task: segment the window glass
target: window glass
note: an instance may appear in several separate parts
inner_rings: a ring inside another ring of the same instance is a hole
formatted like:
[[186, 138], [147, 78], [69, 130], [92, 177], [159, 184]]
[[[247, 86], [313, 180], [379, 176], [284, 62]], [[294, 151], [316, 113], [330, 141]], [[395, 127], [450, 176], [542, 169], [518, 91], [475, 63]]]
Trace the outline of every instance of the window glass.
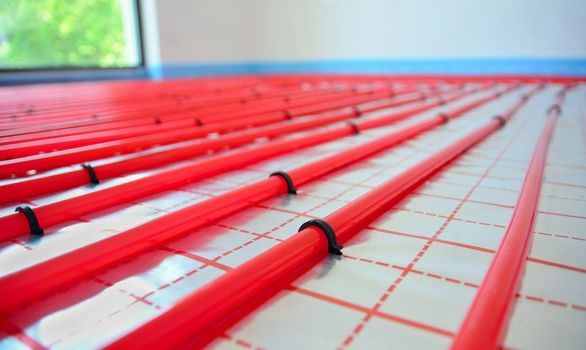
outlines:
[[102, 68], [135, 67], [141, 64], [137, 11], [136, 2], [132, 0], [0, 0], [0, 69], [57, 68], [89, 68], [98, 67]]

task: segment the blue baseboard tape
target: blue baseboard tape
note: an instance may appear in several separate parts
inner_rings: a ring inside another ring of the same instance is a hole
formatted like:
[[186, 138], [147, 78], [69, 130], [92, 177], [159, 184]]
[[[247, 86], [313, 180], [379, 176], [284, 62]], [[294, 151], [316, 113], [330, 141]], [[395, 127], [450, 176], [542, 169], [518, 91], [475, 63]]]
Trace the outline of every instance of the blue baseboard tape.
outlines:
[[305, 73], [371, 74], [444, 75], [514, 75], [586, 77], [586, 58], [559, 59], [539, 58], [513, 58], [509, 59], [495, 58], [477, 59], [412, 59], [390, 60], [337, 60], [315, 61], [285, 61], [197, 64], [175, 64], [144, 68], [104, 70], [88, 70], [72, 71], [62, 70], [17, 72], [5, 71], [0, 73], [0, 85], [7, 85], [75, 81], [150, 78], [156, 79], [207, 76], [264, 74]]
[[296, 73], [345, 73], [368, 74], [433, 74], [456, 75], [529, 75], [552, 76], [571, 76], [582, 77], [586, 76], [586, 58], [582, 59], [487, 59], [434, 59], [426, 60], [422, 59], [388, 60], [356, 60], [310, 61], [252, 62], [215, 64], [177, 64], [151, 68], [149, 71], [152, 78], [172, 78], [194, 76], [229, 75]]

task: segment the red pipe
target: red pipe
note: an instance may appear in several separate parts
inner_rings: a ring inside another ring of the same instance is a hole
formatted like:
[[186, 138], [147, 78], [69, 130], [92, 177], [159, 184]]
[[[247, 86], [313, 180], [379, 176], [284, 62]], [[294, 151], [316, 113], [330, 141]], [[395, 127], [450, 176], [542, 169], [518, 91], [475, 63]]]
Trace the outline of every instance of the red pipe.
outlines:
[[[116, 110], [115, 114], [109, 113], [104, 115], [93, 112], [87, 114], [87, 117], [81, 117], [78, 113], [71, 117], [62, 118], [59, 120], [52, 120], [52, 129], [86, 125], [92, 125], [124, 120], [133, 120], [145, 117], [145, 111], [148, 116], [168, 114], [170, 110], [168, 106], [160, 108], [143, 110], [136, 112], [120, 112]], [[171, 111], [175, 112], [194, 113], [200, 115], [204, 115], [207, 123], [208, 115], [214, 116], [227, 114], [225, 113], [234, 106], [215, 106], [210, 107], [199, 104], [193, 106], [174, 107]], [[260, 100], [258, 105], [248, 108], [248, 103], [242, 107], [246, 110], [245, 116], [261, 113], [281, 110], [287, 106], [288, 101], [280, 101], [267, 104]], [[29, 133], [32, 130], [28, 128], [41, 128], [46, 131], [46, 127], [42, 127], [47, 122], [24, 122], [22, 123], [13, 121], [5, 125], [10, 127], [11, 129], [16, 127], [21, 128], [27, 128]], [[345, 95], [360, 94], [367, 93], [370, 89], [358, 89], [352, 92], [343, 90], [333, 92], [328, 92], [319, 95], [336, 95], [340, 98], [344, 98]], [[308, 94], [302, 99], [307, 103], [313, 103], [323, 97], [317, 96], [314, 94]], [[388, 86], [381, 86], [375, 85], [374, 91], [389, 90]], [[0, 125], [0, 128], [4, 128], [4, 125]], [[92, 116], [98, 115], [97, 119]]]
[[[212, 158], [179, 168], [163, 171], [156, 174], [115, 186], [110, 187], [35, 208], [36, 215], [41, 226], [46, 227], [79, 217], [86, 214], [143, 197], [148, 195], [203, 179], [211, 176], [209, 170], [214, 169], [213, 175], [217, 174], [221, 165], [225, 171], [236, 169], [232, 165], [237, 164], [246, 165], [266, 158], [265, 154], [274, 155], [272, 143], [251, 150], [245, 150], [221, 157]], [[211, 140], [197, 144], [191, 148], [199, 149], [199, 153], [204, 153], [211, 149], [223, 149], [229, 146], [236, 146], [269, 135], [275, 136], [298, 130], [305, 130], [324, 122], [325, 118], [287, 123], [287, 125], [271, 127], [272, 135], [257, 129], [215, 140]], [[143, 157], [137, 161], [130, 159], [119, 162], [114, 167], [107, 164], [96, 166], [95, 171], [100, 178], [111, 178], [123, 172], [130, 172], [144, 168], [151, 168], [160, 163], [162, 156], [156, 154], [150, 158]], [[28, 232], [29, 226], [25, 216], [21, 213], [17, 212], [0, 218], [0, 225], [3, 229], [0, 233], [0, 239], [9, 239]], [[332, 132], [326, 131], [313, 133], [311, 137], [303, 136], [293, 143], [285, 143], [289, 150], [298, 149], [300, 145], [309, 144], [314, 145], [313, 138], [324, 140], [322, 135], [329, 135], [328, 140], [354, 133], [354, 128], [348, 124], [336, 129]], [[81, 180], [88, 182], [88, 175], [84, 169], [68, 173], [67, 183], [77, 182]], [[398, 115], [389, 115], [383, 124], [388, 124], [412, 115], [404, 112]], [[485, 103], [499, 97], [500, 92], [490, 96], [470, 103], [476, 105], [481, 101]], [[236, 158], [213, 166], [209, 164], [217, 164], [217, 159]], [[333, 114], [332, 121], [346, 117]], [[21, 186], [20, 190], [25, 191], [28, 186]], [[190, 149], [191, 156], [197, 153]]]
[[[0, 294], [3, 298], [0, 302], [0, 315], [32, 299], [84, 277], [88, 274], [97, 272], [151, 248], [161, 242], [176, 238], [187, 231], [195, 229], [258, 202], [287, 192], [286, 181], [280, 177], [274, 176], [266, 179], [196, 204], [184, 209], [171, 213], [105, 239], [51, 259], [43, 263], [20, 271], [0, 279]], [[437, 116], [406, 127], [366, 143], [295, 169], [289, 172], [296, 186], [300, 186], [324, 175], [335, 169], [347, 166], [444, 123], [447, 117]], [[130, 200], [140, 188], [125, 186], [125, 191], [116, 191], [116, 198], [108, 198], [106, 204], [98, 191], [84, 203], [77, 200], [68, 200], [35, 209], [41, 223], [65, 221], [69, 217], [75, 217], [95, 209], [112, 205], [113, 201], [122, 202]], [[250, 162], [240, 157], [233, 157], [234, 164], [227, 160], [232, 154], [206, 160], [208, 167], [197, 166], [199, 170], [214, 174], [216, 167], [225, 170], [227, 166], [240, 167], [239, 162]], [[326, 133], [350, 134], [354, 132], [354, 127], [348, 125], [322, 133], [315, 133], [327, 139]], [[166, 188], [167, 177], [163, 177], [149, 185], [155, 192]], [[23, 215], [13, 216], [21, 225], [26, 225]], [[283, 151], [271, 144], [267, 152], [273, 151], [277, 154]], [[253, 150], [248, 150], [252, 156], [260, 152]], [[288, 140], [283, 140], [281, 145], [285, 145]], [[313, 137], [305, 139], [311, 142]]]
[[265, 106], [243, 112], [233, 107], [215, 114], [207, 112], [204, 117], [197, 118], [191, 117], [187, 120], [168, 123], [162, 123], [161, 119], [151, 118], [151, 125], [118, 130], [113, 130], [77, 135], [14, 143], [0, 147], [0, 159], [11, 159], [29, 156], [44, 152], [51, 152], [55, 150], [64, 150], [74, 147], [127, 138], [142, 135], [155, 133], [162, 131], [182, 129], [195, 126], [194, 119], [198, 119], [202, 123], [207, 124], [206, 116], [209, 120], [213, 114], [215, 120], [230, 120], [254, 115], [262, 111], [262, 113], [276, 112], [285, 109], [292, 116], [319, 112], [329, 109], [379, 99], [383, 97], [388, 97], [388, 91], [371, 94], [363, 93], [364, 96], [342, 96], [338, 95], [334, 97], [322, 98], [317, 106], [309, 105], [305, 103], [298, 103], [299, 107], [289, 107], [282, 102], [269, 106]]
[[547, 120], [539, 138], [527, 172], [524, 181], [516, 206], [503, 239], [494, 257], [490, 267], [477, 293], [473, 303], [452, 344], [451, 349], [456, 350], [473, 349], [486, 350], [497, 349], [501, 347], [509, 317], [513, 307], [515, 296], [519, 288], [522, 273], [528, 254], [547, 156], [548, 149], [560, 111], [560, 107], [563, 97], [563, 93], [549, 111]]
[[[16, 159], [0, 161], [0, 178], [24, 174], [29, 170], [41, 171], [82, 162], [85, 162], [114, 155], [132, 152], [138, 149], [145, 149], [157, 145], [162, 145], [191, 140], [214, 133], [225, 133], [237, 130], [245, 129], [251, 126], [260, 126], [274, 123], [296, 117], [282, 112], [277, 112], [245, 118], [239, 118], [235, 120], [197, 127], [192, 119], [190, 123], [190, 127], [186, 129], [170, 131], [109, 142], [100, 143], [89, 146], [75, 148]], [[421, 98], [412, 98], [411, 100], [390, 102], [381, 104], [381, 109], [419, 100]]]
[[[110, 350], [149, 346], [154, 348], [169, 349], [181, 347], [185, 344], [195, 347], [202, 346], [221, 329], [219, 323], [225, 326], [235, 321], [234, 317], [243, 317], [241, 310], [248, 310], [259, 303], [259, 296], [264, 300], [276, 292], [283, 284], [311, 267], [309, 263], [314, 263], [328, 254], [327, 241], [323, 232], [318, 227], [310, 227], [305, 229], [283, 242], [234, 269], [199, 289], [162, 314], [108, 346]], [[459, 155], [487, 137], [500, 128], [501, 122], [493, 118], [489, 123], [475, 130], [459, 140], [404, 171], [392, 179], [323, 219], [333, 228], [340, 243], [345, 243], [370, 222], [387, 210], [390, 204], [403, 197], [415, 185], [420, 183]], [[308, 176], [299, 170], [293, 177], [297, 182], [298, 176]], [[308, 167], [304, 172], [312, 172], [314, 168]]]
[[[172, 122], [186, 119], [193, 120], [193, 112], [188, 112], [184, 111], [161, 114], [154, 113], [148, 109], [143, 117], [125, 121], [115, 121], [103, 123], [95, 123], [85, 126], [77, 126], [65, 129], [59, 128], [52, 130], [53, 124], [49, 124], [45, 127], [32, 130], [24, 129], [15, 129], [0, 131], [0, 144], [4, 144], [25, 141], [32, 141], [41, 139], [84, 134], [99, 131], [114, 130], [149, 125], [153, 125], [153, 116], [159, 116], [162, 123]], [[311, 96], [322, 96], [332, 93], [325, 91], [316, 92], [310, 91], [301, 91], [284, 95], [280, 94], [270, 98], [279, 98], [289, 102], [306, 99]], [[237, 108], [248, 101], [259, 101], [257, 97], [250, 97], [246, 96], [239, 99], [237, 103], [227, 104], [233, 108]], [[226, 105], [226, 102], [220, 101], [221, 105]], [[266, 101], [266, 96], [260, 101]], [[213, 103], [206, 103], [205, 107], [209, 105]], [[50, 129], [45, 131], [41, 129]]]
[[[277, 96], [285, 91], [292, 90], [304, 93], [311, 90], [332, 90], [332, 84], [317, 87], [314, 83], [308, 87], [298, 82], [292, 81], [284, 85], [273, 82], [243, 82], [237, 85], [212, 88], [203, 86], [197, 81], [183, 81], [176, 87], [171, 87], [168, 83], [156, 84], [145, 82], [136, 86], [124, 86], [123, 90], [111, 91], [82, 99], [78, 99], [64, 104], [61, 96], [55, 98], [52, 106], [44, 105], [39, 100], [27, 100], [27, 111], [10, 111], [6, 108], [11, 115], [0, 118], [12, 122], [21, 120], [26, 121], [41, 121], [47, 119], [67, 120], [72, 119], [79, 119], [81, 113], [90, 116], [94, 113], [99, 113], [108, 116], [113, 112], [129, 113], [143, 111], [152, 108], [166, 109], [176, 107], [198, 107], [202, 105], [231, 103], [238, 102], [242, 98], [247, 98], [261, 99], [265, 97]], [[121, 92], [126, 95], [133, 94], [129, 96], [121, 96]], [[26, 96], [30, 97], [31, 93], [27, 92]]]
[[[170, 162], [188, 158], [216, 149], [222, 149], [228, 146], [234, 146], [254, 140], [260, 137], [277, 136], [288, 132], [300, 130], [312, 126], [322, 125], [355, 117], [356, 110], [351, 110], [341, 113], [324, 115], [318, 119], [300, 120], [278, 124], [270, 127], [260, 128], [233, 134], [216, 139], [203, 141], [197, 144], [140, 156], [99, 165], [94, 168], [96, 172], [102, 180], [139, 170], [162, 165]], [[4, 203], [26, 199], [36, 195], [50, 193], [82, 185], [88, 183], [88, 173], [80, 167], [79, 169], [22, 181], [0, 186], [0, 191], [6, 194], [0, 199], [0, 203]], [[401, 120], [418, 113], [438, 106], [442, 102], [435, 102], [424, 106], [391, 115], [387, 118], [378, 118], [373, 121], [365, 121], [374, 127], [387, 124], [393, 121]], [[75, 163], [73, 159], [80, 161], [94, 158], [100, 149], [90, 148], [72, 155], [67, 151], [64, 155], [76, 158], [53, 158], [49, 155], [38, 161], [52, 160], [53, 165]], [[469, 94], [465, 93], [448, 98], [444, 101], [450, 102]], [[404, 103], [395, 101], [396, 106]], [[246, 125], [250, 120], [241, 122]], [[107, 150], [113, 150], [106, 145]], [[133, 146], [139, 146], [139, 142]]]
[[[174, 89], [170, 89], [154, 84], [149, 84], [135, 88], [131, 90], [134, 96], [130, 99], [126, 98], [124, 104], [116, 102], [125, 91], [120, 91], [115, 95], [102, 96], [91, 100], [79, 101], [82, 103], [60, 103], [58, 108], [54, 108], [48, 112], [45, 108], [40, 114], [34, 116], [18, 114], [5, 119], [12, 122], [22, 120], [35, 121], [42, 120], [55, 115], [61, 117], [66, 114], [68, 118], [60, 118], [64, 121], [92, 115], [97, 113], [104, 116], [112, 116], [112, 113], [130, 113], [143, 112], [149, 108], [161, 108], [161, 113], [168, 109], [179, 110], [192, 107], [196, 108], [212, 104], [240, 103], [240, 99], [258, 99], [261, 95], [264, 99], [267, 94], [266, 90], [260, 95], [253, 90], [257, 91], [263, 85], [244, 86], [231, 90], [236, 91], [227, 94], [200, 88], [188, 83], [188, 91]], [[283, 87], [271, 89], [269, 96], [283, 92]], [[310, 90], [293, 88], [301, 93], [306, 94]], [[158, 90], [139, 93], [146, 88], [154, 88]], [[31, 101], [35, 105], [34, 108], [40, 109], [44, 108]], [[165, 93], [160, 92], [163, 88]]]
[[[117, 103], [113, 105], [110, 99], [105, 103], [94, 100], [86, 101], [82, 104], [67, 105], [63, 108], [56, 109], [51, 112], [45, 112], [39, 115], [21, 114], [15, 114], [9, 118], [5, 117], [0, 122], [0, 127], [21, 128], [33, 127], [37, 125], [41, 125], [49, 121], [53, 123], [70, 121], [74, 120], [79, 121], [85, 119], [90, 122], [96, 123], [92, 115], [100, 115], [100, 120], [116, 118], [123, 116], [127, 118], [139, 117], [146, 112], [157, 113], [167, 113], [171, 110], [186, 110], [199, 107], [203, 105], [216, 104], [221, 101], [225, 103], [240, 103], [240, 100], [235, 98], [265, 97], [266, 93], [259, 94], [256, 87], [246, 86], [242, 92], [228, 96], [214, 91], [190, 91], [189, 94], [181, 93], [182, 97], [188, 96], [188, 101], [184, 98], [178, 100], [164, 96], [151, 96], [143, 94], [127, 100], [124, 104]], [[190, 98], [196, 93], [197, 99]], [[171, 93], [170, 97], [175, 96]], [[281, 92], [282, 88], [277, 90]]]

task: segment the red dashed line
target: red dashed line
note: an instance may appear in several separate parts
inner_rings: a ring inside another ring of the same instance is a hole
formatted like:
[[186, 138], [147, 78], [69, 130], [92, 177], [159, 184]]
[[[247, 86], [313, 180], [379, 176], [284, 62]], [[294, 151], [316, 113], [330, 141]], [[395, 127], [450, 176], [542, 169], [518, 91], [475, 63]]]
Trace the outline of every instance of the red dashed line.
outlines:
[[250, 349], [254, 348], [258, 350], [263, 349], [259, 347], [256, 347], [252, 344], [249, 342], [232, 336], [227, 334], [223, 334], [221, 337], [239, 346]]
[[544, 232], [536, 231], [534, 233], [547, 236], [561, 238], [569, 239], [574, 240], [582, 241], [586, 241], [586, 239], [581, 237], [569, 236], [570, 235], [553, 234]]
[[[482, 225], [495, 227], [502, 228], [506, 228], [506, 226], [499, 224], [489, 223], [476, 221], [472, 220], [454, 217], [450, 220], [453, 221], [466, 222], [468, 223]], [[449, 217], [444, 215], [426, 212], [407, 209], [405, 208], [394, 208], [391, 210], [410, 212], [424, 215], [442, 218], [446, 219]]]
[[565, 307], [567, 307], [567, 304], [563, 302], [556, 301], [550, 300], [548, 300], [548, 303], [554, 305]]
[[[586, 307], [580, 305], [570, 304], [562, 301], [550, 300], [539, 297], [527, 295], [528, 296], [522, 296], [518, 295], [518, 297], [522, 297], [528, 300], [536, 302], [545, 303], [554, 306], [569, 308], [580, 311], [586, 311]], [[442, 276], [434, 273], [430, 273], [418, 270], [412, 269], [409, 272], [440, 280], [444, 280], [447, 282], [458, 284], [477, 289], [481, 286], [477, 284], [463, 281], [449, 277]], [[342, 257], [357, 261], [390, 267], [396, 269], [405, 271], [408, 268], [395, 265], [391, 266], [387, 263], [382, 263], [368, 259], [364, 259], [344, 254]], [[380, 298], [379, 303], [383, 303], [389, 298], [390, 294], [396, 287], [394, 285], [389, 288], [388, 293], [386, 293]], [[403, 280], [405, 278], [401, 277], [397, 281]], [[364, 326], [361, 322], [359, 325], [363, 327]]]
[[585, 216], [575, 215], [561, 213], [546, 211], [544, 211], [541, 210], [537, 212], [540, 214], [542, 214], [554, 216], [559, 216], [573, 218], [582, 219], [586, 219], [586, 217]]
[[20, 241], [15, 239], [10, 239], [9, 241], [16, 244], [29, 251], [32, 251], [32, 248], [23, 242]]
[[554, 306], [561, 307], [569, 309], [578, 310], [576, 311], [586, 312], [586, 307], [584, 306], [573, 304], [568, 303], [556, 300], [546, 299], [539, 297], [532, 296], [528, 295], [523, 296], [521, 295], [517, 295], [518, 298], [523, 298], [530, 301], [537, 302]]
[[[388, 298], [388, 295], [393, 292], [409, 273], [413, 268], [423, 254], [429, 247], [441, 234], [453, 219], [464, 204], [472, 194], [476, 188], [487, 176], [489, 172], [499, 160], [512, 143], [513, 139], [511, 139], [507, 145], [501, 151], [491, 164], [482, 175], [474, 175], [479, 178], [473, 186], [469, 190], [465, 197], [460, 202], [443, 224], [427, 241], [424, 247], [402, 272], [399, 278], [394, 281], [380, 299], [381, 303]], [[354, 339], [359, 333], [354, 332], [343, 342], [343, 346], [347, 346], [351, 344], [350, 336]], [[365, 318], [360, 322], [365, 325], [369, 320]], [[373, 308], [369, 311], [369, 315], [375, 311], [379, 311], [375, 308]], [[452, 278], [451, 282], [458, 281], [453, 279]]]
[[[261, 234], [223, 224], [216, 224], [217, 226], [250, 234], [256, 235], [257, 237], [244, 243], [240, 246], [225, 252], [221, 255], [211, 260], [218, 261], [223, 257], [227, 256], [240, 249], [244, 246], [248, 246], [261, 238], [266, 238], [279, 241], [283, 241], [282, 239], [274, 238], [269, 235], [300, 217], [310, 216], [308, 213], [316, 210], [336, 200], [356, 187], [356, 185], [350, 185], [348, 188], [331, 198], [326, 198], [326, 201], [309, 209], [302, 213], [287, 211], [295, 215], [294, 217], [264, 233]], [[403, 159], [393, 164], [389, 164], [378, 171], [370, 175], [367, 179], [371, 179], [392, 167], [410, 158], [405, 156]], [[264, 207], [267, 209], [276, 210], [277, 208]], [[259, 203], [257, 206], [261, 206]]]

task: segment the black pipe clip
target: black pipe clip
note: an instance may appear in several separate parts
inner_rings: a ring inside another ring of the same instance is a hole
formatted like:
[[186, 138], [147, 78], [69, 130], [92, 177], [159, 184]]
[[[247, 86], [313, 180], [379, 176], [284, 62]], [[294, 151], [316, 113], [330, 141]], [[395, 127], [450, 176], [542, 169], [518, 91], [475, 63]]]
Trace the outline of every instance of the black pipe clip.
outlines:
[[359, 129], [358, 125], [352, 122], [348, 122], [348, 125], [352, 128], [354, 135], [358, 135], [360, 133], [360, 129]]
[[554, 105], [550, 106], [547, 112], [548, 114], [554, 112], [558, 113], [556, 114], [561, 114], [561, 108], [559, 104], [552, 104]]
[[504, 117], [500, 115], [497, 115], [493, 117], [493, 119], [498, 120], [500, 124], [500, 127], [504, 127], [505, 126], [507, 122], [506, 118], [504, 118]]
[[201, 119], [197, 118], [194, 118], [194, 124], [197, 126], [203, 126], [203, 121], [202, 123]]
[[296, 189], [290, 176], [286, 172], [282, 171], [276, 171], [278, 172], [274, 172], [268, 177], [278, 176], [282, 177], [285, 181], [287, 185], [287, 192], [290, 194], [297, 194], [297, 189]]
[[90, 179], [90, 183], [94, 185], [96, 185], [100, 183], [100, 182], [97, 176], [94, 168], [89, 163], [85, 163], [81, 165], [88, 173]]
[[44, 230], [40, 226], [38, 219], [33, 209], [26, 205], [16, 207], [15, 212], [19, 212], [24, 214], [28, 222], [29, 226], [30, 234], [36, 236], [44, 236]]
[[328, 243], [328, 252], [331, 254], [342, 255], [342, 250], [343, 246], [338, 243], [336, 237], [335, 232], [331, 226], [326, 222], [320, 219], [313, 219], [308, 221], [301, 225], [298, 231], [299, 232], [311, 226], [315, 226], [322, 230], [326, 236]]

